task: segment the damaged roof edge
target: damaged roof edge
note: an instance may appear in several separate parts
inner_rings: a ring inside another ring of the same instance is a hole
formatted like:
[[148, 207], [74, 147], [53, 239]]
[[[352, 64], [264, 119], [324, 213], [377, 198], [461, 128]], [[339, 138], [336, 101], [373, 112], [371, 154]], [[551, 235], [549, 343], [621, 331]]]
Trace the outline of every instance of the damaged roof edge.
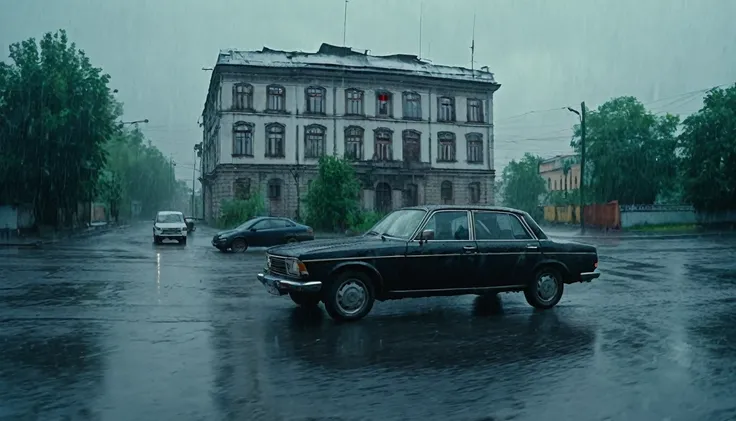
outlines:
[[225, 65], [265, 67], [329, 69], [338, 67], [359, 70], [384, 71], [394, 73], [414, 73], [419, 76], [423, 76], [462, 81], [471, 81], [498, 85], [492, 72], [485, 65], [479, 69], [469, 69], [457, 66], [437, 65], [410, 54], [395, 54], [379, 56], [369, 55], [367, 50], [363, 52], [355, 51], [349, 47], [342, 47], [323, 43], [317, 53], [312, 53], [297, 51], [282, 51], [264, 47], [259, 51], [242, 51], [234, 49], [221, 50], [216, 65]]

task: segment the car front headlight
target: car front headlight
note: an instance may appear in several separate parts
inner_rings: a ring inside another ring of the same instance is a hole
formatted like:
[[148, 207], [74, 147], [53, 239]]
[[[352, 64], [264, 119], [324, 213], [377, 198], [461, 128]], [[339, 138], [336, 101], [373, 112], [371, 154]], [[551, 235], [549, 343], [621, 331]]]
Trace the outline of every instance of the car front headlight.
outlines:
[[154, 226], [154, 230], [159, 231], [163, 230], [159, 227], [157, 226], [156, 226]]
[[286, 261], [286, 266], [287, 272], [291, 275], [300, 276], [304, 276], [309, 275], [305, 264], [298, 259], [290, 259]]

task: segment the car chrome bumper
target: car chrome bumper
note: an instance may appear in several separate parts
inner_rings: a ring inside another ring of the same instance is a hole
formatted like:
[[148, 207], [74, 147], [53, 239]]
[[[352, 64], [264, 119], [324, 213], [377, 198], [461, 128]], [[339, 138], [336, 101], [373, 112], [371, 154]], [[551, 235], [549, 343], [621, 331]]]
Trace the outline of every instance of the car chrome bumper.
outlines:
[[174, 237], [177, 238], [186, 236], [187, 233], [185, 232], [182, 232], [178, 233], [159, 233], [155, 234], [157, 237], [164, 238]]
[[295, 279], [288, 279], [283, 277], [275, 276], [270, 274], [258, 273], [257, 278], [266, 288], [268, 292], [274, 295], [283, 295], [292, 292], [301, 292], [318, 293], [322, 287], [322, 282], [318, 281], [302, 281]]
[[589, 282], [600, 277], [601, 273], [598, 269], [594, 269], [596, 270], [592, 272], [584, 272], [580, 274], [580, 281], [583, 282]]

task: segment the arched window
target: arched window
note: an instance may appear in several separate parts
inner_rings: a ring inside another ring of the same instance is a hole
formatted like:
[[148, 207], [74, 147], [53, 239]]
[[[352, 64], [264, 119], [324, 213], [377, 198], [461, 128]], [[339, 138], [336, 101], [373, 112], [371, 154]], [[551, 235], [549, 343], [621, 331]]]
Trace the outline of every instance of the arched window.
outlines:
[[233, 139], [232, 156], [240, 156], [253, 157], [253, 139], [254, 125], [250, 123], [239, 121], [234, 124], [233, 129]]
[[438, 132], [438, 149], [437, 162], [454, 162], [456, 159], [455, 134], [451, 132]]
[[364, 129], [358, 126], [350, 126], [345, 129], [344, 138], [345, 136], [345, 151], [344, 155], [347, 160], [363, 160], [363, 145]]
[[277, 178], [269, 179], [268, 186], [268, 198], [271, 200], [280, 200], [282, 197], [282, 186], [283, 184], [281, 179]]
[[266, 126], [266, 151], [265, 156], [279, 158], [285, 157], [284, 143], [285, 131], [285, 125], [278, 123], [271, 123]]
[[392, 136], [393, 132], [387, 128], [379, 128], [374, 130], [374, 158], [379, 161], [390, 161], [393, 159], [392, 152]]
[[453, 187], [452, 182], [446, 180], [441, 183], [441, 203], [446, 205], [453, 204], [454, 199], [453, 196]]
[[480, 202], [481, 200], [481, 183], [479, 182], [471, 182], [469, 185], [469, 200], [471, 204], [476, 204]]
[[418, 206], [418, 188], [417, 184], [410, 183], [406, 185], [406, 187], [403, 193], [404, 206]]
[[284, 87], [279, 85], [269, 85], [267, 88], [267, 111], [277, 112], [281, 112], [285, 111], [285, 95], [286, 91]]
[[421, 133], [415, 130], [405, 130], [402, 132], [403, 152], [403, 160], [407, 162], [421, 162]]
[[236, 83], [233, 87], [233, 103], [232, 108], [235, 110], [253, 110], [253, 86], [249, 84], [245, 83]]
[[319, 158], [325, 154], [325, 142], [326, 127], [315, 124], [305, 126], [305, 133], [304, 137], [305, 147], [304, 154], [305, 158]]
[[483, 162], [483, 141], [482, 134], [478, 133], [469, 133], [466, 135], [467, 151], [467, 163], [482, 164]]
[[392, 191], [389, 183], [381, 182], [376, 185], [375, 193], [376, 201], [376, 211], [381, 213], [385, 213], [389, 212], [392, 208]]
[[375, 113], [377, 117], [393, 117], [393, 108], [392, 93], [388, 91], [377, 91], [376, 94], [376, 113]]
[[326, 92], [325, 88], [317, 86], [311, 86], [305, 89], [306, 107], [306, 113], [315, 114], [325, 114], [326, 105], [325, 104], [326, 96]]

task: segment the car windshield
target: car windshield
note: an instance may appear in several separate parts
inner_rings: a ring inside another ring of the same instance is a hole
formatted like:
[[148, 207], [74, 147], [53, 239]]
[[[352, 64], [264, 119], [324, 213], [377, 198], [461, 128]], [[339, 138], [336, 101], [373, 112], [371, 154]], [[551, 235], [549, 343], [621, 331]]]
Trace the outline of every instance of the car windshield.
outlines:
[[370, 235], [382, 235], [404, 239], [408, 239], [413, 233], [426, 214], [426, 210], [416, 209], [405, 209], [392, 212], [377, 223], [367, 234]]
[[173, 213], [169, 214], [158, 214], [157, 217], [157, 222], [160, 223], [173, 223], [182, 222], [182, 218], [181, 214], [178, 214]]

